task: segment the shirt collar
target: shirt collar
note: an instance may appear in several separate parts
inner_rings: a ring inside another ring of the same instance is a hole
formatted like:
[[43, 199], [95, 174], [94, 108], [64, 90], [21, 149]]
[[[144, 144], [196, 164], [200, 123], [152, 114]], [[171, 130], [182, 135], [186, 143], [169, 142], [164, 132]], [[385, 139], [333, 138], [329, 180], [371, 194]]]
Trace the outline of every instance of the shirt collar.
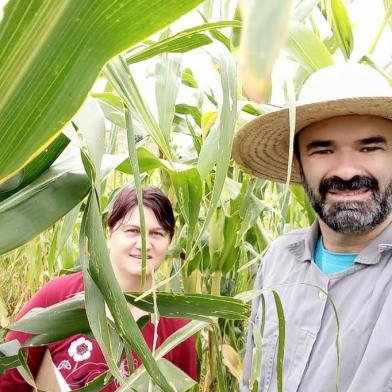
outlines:
[[389, 224], [380, 234], [380, 235], [373, 240], [369, 245], [360, 252], [355, 261], [356, 263], [367, 264], [369, 265], [378, 263], [380, 261], [381, 257], [384, 252], [392, 250], [392, 224]]
[[[359, 253], [355, 260], [355, 263], [368, 264], [368, 265], [375, 264], [379, 262], [383, 253], [388, 251], [392, 251], [392, 223], [387, 228], [364, 249]], [[305, 231], [304, 236], [299, 240], [288, 244], [287, 247], [288, 251], [295, 256], [296, 260], [302, 262], [309, 261], [313, 259], [314, 252], [320, 229], [317, 219], [316, 219], [309, 229]]]
[[314, 223], [310, 227], [310, 228], [305, 231], [303, 238], [298, 241], [288, 244], [287, 248], [290, 253], [294, 255], [297, 261], [303, 262], [311, 260], [313, 257], [314, 251], [319, 234], [319, 226], [317, 218]]

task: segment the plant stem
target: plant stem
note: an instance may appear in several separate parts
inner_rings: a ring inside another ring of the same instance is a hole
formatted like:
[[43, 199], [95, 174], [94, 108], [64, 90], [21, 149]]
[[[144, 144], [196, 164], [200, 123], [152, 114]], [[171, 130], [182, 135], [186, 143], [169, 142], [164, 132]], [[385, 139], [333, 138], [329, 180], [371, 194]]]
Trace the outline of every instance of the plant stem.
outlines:
[[221, 285], [222, 271], [215, 271], [211, 276], [211, 294], [214, 295], [218, 295], [219, 297], [220, 293]]

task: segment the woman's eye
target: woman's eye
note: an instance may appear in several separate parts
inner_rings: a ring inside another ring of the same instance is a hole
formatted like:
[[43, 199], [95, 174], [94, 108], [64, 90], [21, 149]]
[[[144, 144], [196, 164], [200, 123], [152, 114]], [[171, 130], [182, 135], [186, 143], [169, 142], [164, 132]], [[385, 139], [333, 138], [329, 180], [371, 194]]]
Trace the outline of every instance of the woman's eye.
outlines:
[[162, 237], [163, 235], [163, 233], [158, 231], [155, 231], [151, 233], [155, 236]]
[[126, 232], [129, 233], [134, 234], [138, 234], [139, 232], [139, 230], [137, 229], [127, 229]]

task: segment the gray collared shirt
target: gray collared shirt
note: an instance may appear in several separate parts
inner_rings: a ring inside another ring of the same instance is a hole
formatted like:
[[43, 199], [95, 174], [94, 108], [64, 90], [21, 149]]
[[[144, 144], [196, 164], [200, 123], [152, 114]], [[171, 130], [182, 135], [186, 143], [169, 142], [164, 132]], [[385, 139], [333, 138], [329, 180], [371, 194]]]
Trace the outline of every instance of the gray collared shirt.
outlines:
[[[359, 253], [350, 269], [329, 275], [323, 274], [314, 262], [314, 251], [319, 232], [317, 222], [311, 228], [286, 234], [274, 241], [266, 255], [256, 277], [255, 289], [265, 289], [265, 324], [262, 342], [262, 362], [258, 391], [277, 391], [276, 368], [276, 360], [278, 347], [278, 318], [271, 288], [278, 293], [282, 302], [286, 322], [285, 349], [283, 365], [283, 391], [288, 392], [335, 392], [338, 382], [340, 392], [387, 392], [392, 390], [392, 225], [386, 228], [372, 243]], [[253, 328], [259, 328], [261, 316], [261, 302], [259, 296], [253, 302], [244, 365], [244, 375], [240, 387], [241, 391], [248, 391], [251, 372], [254, 343]], [[339, 367], [337, 360], [337, 321], [330, 299], [336, 307], [339, 323]]]

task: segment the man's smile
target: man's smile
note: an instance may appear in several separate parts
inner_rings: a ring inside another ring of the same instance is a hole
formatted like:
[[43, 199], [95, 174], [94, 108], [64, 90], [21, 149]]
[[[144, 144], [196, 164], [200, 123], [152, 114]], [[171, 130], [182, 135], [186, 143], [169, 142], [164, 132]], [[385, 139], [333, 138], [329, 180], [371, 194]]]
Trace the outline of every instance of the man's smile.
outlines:
[[369, 197], [372, 193], [371, 189], [370, 189], [366, 187], [362, 188], [353, 190], [342, 190], [332, 189], [327, 192], [327, 198], [331, 200], [340, 201], [348, 201], [362, 199]]

